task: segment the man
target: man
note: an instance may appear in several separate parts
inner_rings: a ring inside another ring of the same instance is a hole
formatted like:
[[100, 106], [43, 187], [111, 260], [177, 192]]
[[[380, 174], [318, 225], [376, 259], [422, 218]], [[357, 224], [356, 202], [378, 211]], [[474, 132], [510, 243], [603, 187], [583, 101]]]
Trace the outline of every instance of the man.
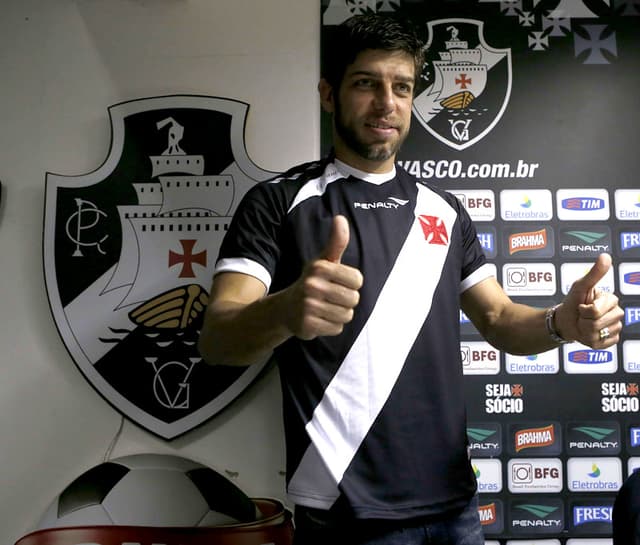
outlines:
[[419, 181], [395, 166], [396, 154], [409, 129], [415, 85], [423, 63], [423, 47], [414, 33], [396, 20], [375, 15], [353, 17], [335, 34], [319, 86], [322, 107], [332, 115], [334, 151], [327, 159], [294, 168], [276, 180], [254, 186], [243, 199], [221, 248], [199, 345], [203, 358], [212, 364], [247, 365], [275, 354], [282, 380], [287, 456], [287, 492], [295, 505], [296, 543], [439, 544], [476, 545], [484, 543], [477, 513], [476, 482], [468, 459], [459, 332], [460, 305], [486, 339], [499, 349], [519, 354], [545, 352], [564, 340], [577, 340], [599, 349], [618, 341], [622, 312], [613, 294], [596, 293], [594, 287], [611, 265], [609, 256], [601, 255], [591, 271], [574, 285], [562, 304], [547, 311], [513, 303], [491, 275], [470, 218], [458, 200], [442, 190]]

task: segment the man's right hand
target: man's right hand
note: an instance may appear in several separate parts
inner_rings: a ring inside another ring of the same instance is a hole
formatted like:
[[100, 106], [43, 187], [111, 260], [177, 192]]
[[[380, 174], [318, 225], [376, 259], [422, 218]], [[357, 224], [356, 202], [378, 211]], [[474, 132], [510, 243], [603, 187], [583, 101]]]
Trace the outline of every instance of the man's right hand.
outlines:
[[342, 256], [349, 242], [349, 225], [345, 216], [335, 216], [333, 220], [332, 229], [328, 242], [320, 256], [306, 265], [300, 278], [286, 290], [288, 312], [286, 323], [292, 334], [304, 340], [310, 340], [318, 336], [331, 336], [341, 334], [344, 325], [352, 320], [354, 309], [359, 301], [359, 290], [363, 283], [363, 276], [359, 270], [341, 263]]

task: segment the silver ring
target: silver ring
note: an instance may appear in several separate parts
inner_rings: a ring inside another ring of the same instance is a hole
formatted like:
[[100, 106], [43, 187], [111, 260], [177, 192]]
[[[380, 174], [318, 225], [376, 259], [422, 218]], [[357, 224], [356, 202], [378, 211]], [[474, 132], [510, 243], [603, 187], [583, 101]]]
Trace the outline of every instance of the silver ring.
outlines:
[[608, 327], [605, 327], [599, 330], [599, 339], [602, 340], [606, 340], [609, 336], [610, 338], [610, 331]]

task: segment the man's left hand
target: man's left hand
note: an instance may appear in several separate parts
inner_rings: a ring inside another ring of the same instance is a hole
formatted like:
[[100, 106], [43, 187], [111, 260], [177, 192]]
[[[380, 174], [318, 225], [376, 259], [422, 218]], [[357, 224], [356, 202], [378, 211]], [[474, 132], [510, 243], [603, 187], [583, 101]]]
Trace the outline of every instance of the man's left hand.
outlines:
[[605, 276], [612, 266], [611, 256], [605, 253], [599, 255], [593, 266], [587, 274], [575, 282], [556, 313], [555, 320], [556, 327], [562, 337], [568, 340], [576, 341], [596, 349], [606, 348], [617, 343], [622, 329], [622, 319], [624, 312], [618, 304], [618, 297], [614, 294], [595, 288], [599, 281]]

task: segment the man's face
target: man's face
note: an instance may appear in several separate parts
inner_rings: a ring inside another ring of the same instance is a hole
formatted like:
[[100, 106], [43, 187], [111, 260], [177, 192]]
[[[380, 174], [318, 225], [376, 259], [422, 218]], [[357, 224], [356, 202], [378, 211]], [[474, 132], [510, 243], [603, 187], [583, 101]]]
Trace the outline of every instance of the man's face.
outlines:
[[334, 127], [334, 144], [337, 158], [359, 169], [370, 172], [384, 172], [390, 170], [393, 165], [397, 151], [409, 132], [414, 86], [414, 64], [411, 56], [403, 52], [390, 52], [382, 50], [365, 50], [358, 55], [353, 63], [348, 66], [339, 89], [331, 91], [329, 111], [333, 111]]

